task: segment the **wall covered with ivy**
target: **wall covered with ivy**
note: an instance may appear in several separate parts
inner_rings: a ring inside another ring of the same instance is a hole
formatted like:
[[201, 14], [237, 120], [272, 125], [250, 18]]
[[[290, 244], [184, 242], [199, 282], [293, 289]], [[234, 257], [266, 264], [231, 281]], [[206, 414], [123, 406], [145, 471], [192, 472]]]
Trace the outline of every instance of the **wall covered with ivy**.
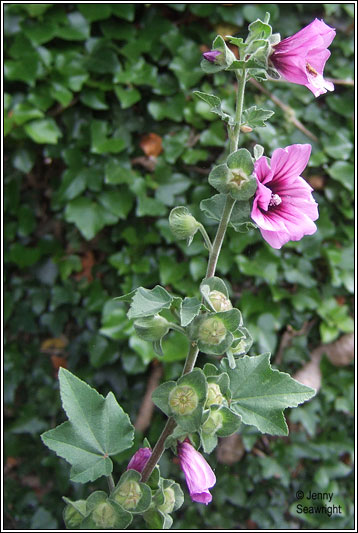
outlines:
[[[131, 419], [144, 415], [136, 437], [139, 443], [145, 435], [154, 444], [165, 421], [159, 410], [144, 412], [142, 401], [150, 382], [179, 377], [188, 343], [180, 333], [171, 333], [163, 343], [164, 355], [160, 360], [149, 344], [137, 337], [123, 303], [112, 299], [141, 285], [150, 288], [159, 283], [178, 295], [195, 296], [206, 269], [206, 251], [198, 235], [189, 248], [175, 240], [168, 227], [168, 214], [175, 205], [187, 205], [212, 234], [215, 225], [197, 206], [212, 193], [206, 175], [222, 154], [226, 139], [224, 123], [191, 93], [195, 90], [218, 94], [228, 110], [234, 107], [234, 75], [222, 71], [209, 77], [200, 68], [201, 53], [209, 49], [216, 34], [245, 36], [248, 23], [270, 11], [273, 30], [287, 38], [317, 17], [338, 30], [325, 71], [326, 77], [335, 80], [335, 91], [317, 99], [305, 87], [280, 81], [248, 84], [247, 105], [261, 105], [275, 112], [270, 124], [242, 135], [242, 146], [264, 145], [266, 152], [295, 143], [311, 143], [313, 152], [304, 176], [313, 188], [320, 210], [317, 233], [277, 250], [270, 248], [252, 228], [247, 234], [229, 231], [216, 271], [230, 286], [232, 301], [239, 306], [255, 341], [250, 353], [272, 352], [273, 367], [295, 374], [320, 389], [315, 399], [288, 414], [290, 437], [268, 438], [248, 428], [236, 438], [222, 443], [216, 456], [209, 458], [218, 478], [209, 507], [192, 504], [188, 498], [178, 514], [174, 528], [280, 529], [353, 528], [353, 373], [351, 341], [354, 281], [353, 258], [353, 220], [354, 4], [236, 4], [7, 4], [4, 8], [5, 54], [4, 270], [5, 370], [5, 516], [7, 529], [63, 528], [61, 495], [81, 499], [85, 487], [68, 483], [69, 466], [44, 447], [38, 435], [64, 420], [58, 392], [57, 370], [64, 366], [105, 394], [111, 389]], [[297, 513], [297, 490], [333, 493], [333, 503], [343, 510], [337, 515]], [[162, 471], [184, 483], [178, 464], [167, 454], [162, 461]], [[124, 454], [115, 458], [119, 472], [129, 458]], [[200, 366], [212, 356], [200, 356]]]

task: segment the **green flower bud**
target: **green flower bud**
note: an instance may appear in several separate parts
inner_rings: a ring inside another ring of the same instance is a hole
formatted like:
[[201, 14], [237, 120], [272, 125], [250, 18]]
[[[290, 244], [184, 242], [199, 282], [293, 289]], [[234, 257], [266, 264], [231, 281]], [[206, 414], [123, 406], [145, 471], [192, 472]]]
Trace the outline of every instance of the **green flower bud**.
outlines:
[[115, 492], [113, 497], [115, 501], [121, 505], [124, 509], [129, 510], [137, 508], [138, 503], [142, 496], [142, 492], [139, 483], [133, 480], [129, 480], [124, 482], [120, 485], [118, 490]]
[[78, 529], [81, 522], [83, 521], [84, 517], [86, 504], [85, 500], [80, 500], [76, 502], [77, 504], [81, 502], [84, 506], [84, 514], [83, 514], [72, 505], [66, 505], [65, 510], [64, 508], [63, 518], [67, 528], [70, 529]]
[[93, 510], [92, 514], [92, 518], [99, 530], [100, 529], [104, 529], [111, 528], [114, 526], [116, 519], [116, 514], [115, 510], [112, 505], [108, 502], [102, 502]]
[[203, 321], [200, 326], [198, 335], [199, 339], [208, 344], [220, 344], [221, 341], [223, 341], [227, 333], [226, 328], [222, 320], [216, 317], [211, 317], [213, 318], [208, 318]]
[[175, 504], [175, 494], [173, 489], [169, 487], [165, 489], [164, 488], [163, 494], [164, 492], [164, 499], [165, 497], [164, 503], [158, 506], [158, 510], [159, 510], [165, 513], [170, 513], [173, 511]]
[[193, 387], [185, 385], [179, 385], [174, 388], [170, 393], [168, 398], [170, 407], [175, 414], [180, 415], [187, 415], [193, 412], [196, 408], [198, 404], [198, 395]]
[[179, 240], [186, 239], [191, 240], [199, 228], [201, 224], [192, 216], [187, 208], [182, 206], [174, 208], [171, 212], [169, 216], [169, 224], [172, 232]]
[[229, 299], [221, 292], [216, 290], [212, 290], [209, 295], [209, 299], [215, 311], [220, 312], [228, 311], [228, 310], [232, 309], [232, 305]]
[[223, 423], [222, 414], [218, 411], [212, 411], [209, 417], [203, 425], [202, 430], [204, 433], [213, 435], [214, 434], [222, 427]]
[[239, 341], [232, 344], [231, 350], [234, 355], [237, 354], [242, 354], [245, 350], [246, 344], [244, 339], [243, 339]]
[[208, 387], [207, 398], [205, 406], [206, 409], [212, 405], [221, 405], [223, 402], [224, 398], [221, 392], [219, 385], [215, 383], [208, 383]]
[[145, 317], [137, 319], [134, 323], [134, 327], [138, 336], [143, 339], [147, 341], [157, 341], [167, 334], [169, 329], [169, 324], [167, 320], [159, 315], [154, 315], [156, 316]]

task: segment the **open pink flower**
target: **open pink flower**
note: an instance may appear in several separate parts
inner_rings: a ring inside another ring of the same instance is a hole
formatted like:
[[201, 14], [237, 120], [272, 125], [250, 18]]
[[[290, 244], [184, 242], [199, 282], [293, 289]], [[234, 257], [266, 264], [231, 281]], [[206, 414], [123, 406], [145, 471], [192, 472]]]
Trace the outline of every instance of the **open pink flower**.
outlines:
[[313, 92], [316, 97], [329, 91], [334, 91], [334, 84], [323, 79], [323, 72], [326, 62], [330, 55], [330, 51], [327, 49], [333, 40], [336, 34], [335, 30], [323, 22], [323, 20], [315, 19], [313, 22], [292, 36], [282, 40], [278, 44], [273, 47], [273, 52], [270, 56], [270, 60], [279, 73], [286, 79], [293, 83], [304, 85]]
[[318, 207], [311, 193], [312, 189], [300, 175], [307, 165], [312, 147], [308, 144], [294, 144], [283, 149], [279, 148], [274, 151], [269, 165], [266, 157], [259, 158], [255, 164], [255, 173], [257, 181], [257, 187], [252, 208], [251, 217], [258, 226], [262, 236], [273, 248], [279, 249], [290, 240], [298, 241], [305, 235], [314, 234], [317, 228], [313, 221], [318, 218]]
[[205, 504], [206, 505], [212, 501], [212, 496], [208, 489], [214, 486], [216, 482], [216, 478], [214, 473], [209, 465], [200, 453], [196, 451], [194, 447], [189, 442], [185, 441], [182, 443], [178, 443], [178, 454], [181, 467], [185, 475], [188, 488], [192, 501]]
[[143, 470], [146, 464], [152, 453], [151, 449], [147, 447], [143, 448], [141, 448], [133, 455], [128, 464], [127, 469], [127, 470], [132, 469], [137, 471], [141, 473]]

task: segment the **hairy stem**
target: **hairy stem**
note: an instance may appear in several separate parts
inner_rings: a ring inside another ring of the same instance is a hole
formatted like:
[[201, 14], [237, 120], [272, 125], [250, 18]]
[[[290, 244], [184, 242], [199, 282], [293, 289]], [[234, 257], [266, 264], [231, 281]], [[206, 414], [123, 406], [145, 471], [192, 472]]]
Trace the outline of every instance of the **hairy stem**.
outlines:
[[236, 70], [236, 75], [238, 86], [236, 97], [236, 102], [235, 123], [230, 136], [230, 153], [235, 152], [238, 148], [240, 134], [240, 130], [242, 121], [242, 113], [243, 109], [244, 95], [246, 83], [246, 78], [247, 74], [245, 70], [243, 70], [241, 76]]
[[114, 480], [112, 474], [109, 474], [111, 475], [107, 476], [107, 480], [110, 493], [111, 492], [114, 490], [115, 486]]
[[152, 452], [151, 456], [147, 462], [142, 472], [142, 481], [146, 482], [150, 476], [157, 463], [160, 459], [164, 451], [165, 447], [165, 442], [167, 438], [173, 431], [176, 426], [176, 423], [173, 418], [169, 418]]

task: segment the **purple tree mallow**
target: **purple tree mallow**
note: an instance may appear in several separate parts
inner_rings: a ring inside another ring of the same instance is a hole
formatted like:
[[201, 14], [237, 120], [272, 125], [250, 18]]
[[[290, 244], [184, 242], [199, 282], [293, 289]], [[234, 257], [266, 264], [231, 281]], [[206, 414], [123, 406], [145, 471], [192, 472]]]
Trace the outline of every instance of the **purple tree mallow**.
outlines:
[[334, 91], [334, 84], [323, 79], [323, 72], [326, 62], [330, 56], [330, 51], [327, 49], [333, 40], [336, 34], [335, 29], [330, 27], [321, 20], [316, 18], [313, 22], [292, 36], [282, 40], [278, 44], [273, 47], [273, 51], [269, 59], [278, 72], [287, 80], [293, 83], [304, 85], [313, 92], [316, 97], [329, 91]]
[[211, 62], [215, 62], [216, 58], [221, 54], [221, 52], [217, 50], [213, 50], [203, 53], [203, 57], [207, 60]]
[[309, 185], [300, 175], [307, 165], [312, 147], [308, 144], [294, 144], [283, 149], [279, 148], [274, 151], [269, 165], [266, 157], [260, 157], [255, 164], [255, 173], [257, 181], [257, 187], [252, 208], [251, 217], [258, 226], [262, 236], [273, 248], [279, 249], [289, 241], [297, 241], [306, 235], [312, 235], [317, 229], [314, 222], [318, 217], [318, 207], [311, 193], [313, 189]]
[[128, 464], [127, 469], [128, 470], [132, 469], [137, 471], [141, 473], [143, 470], [146, 464], [152, 453], [151, 449], [147, 447], [143, 448], [141, 448], [133, 455]]
[[184, 472], [188, 488], [192, 501], [205, 504], [206, 505], [212, 501], [212, 496], [208, 489], [214, 486], [216, 482], [216, 478], [214, 473], [209, 465], [200, 453], [196, 451], [194, 447], [188, 442], [186, 441], [182, 443], [178, 443], [178, 454], [181, 467]]

